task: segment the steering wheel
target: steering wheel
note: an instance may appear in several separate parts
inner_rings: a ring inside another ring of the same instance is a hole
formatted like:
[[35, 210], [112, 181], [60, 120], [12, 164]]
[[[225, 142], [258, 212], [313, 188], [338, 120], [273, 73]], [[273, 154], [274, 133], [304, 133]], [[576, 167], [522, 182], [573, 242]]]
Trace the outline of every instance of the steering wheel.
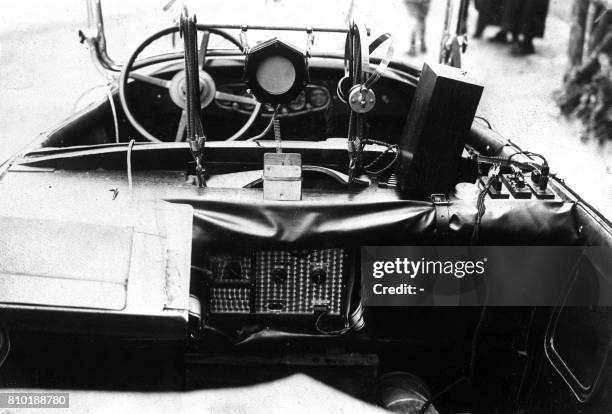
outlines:
[[[138, 46], [122, 70], [119, 82], [119, 93], [120, 101], [126, 116], [131, 125], [144, 137], [151, 142], [164, 142], [150, 133], [135, 119], [128, 103], [126, 91], [128, 78], [147, 83], [167, 90], [173, 103], [182, 110], [175, 138], [175, 142], [181, 142], [184, 138], [187, 120], [186, 105], [186, 86], [185, 71], [181, 70], [170, 80], [162, 79], [154, 76], [132, 73], [135, 67], [140, 68], [170, 60], [183, 57], [184, 51], [180, 56], [172, 55], [162, 55], [148, 59], [140, 64], [135, 61], [145, 48], [158, 39], [164, 36], [179, 32], [180, 27], [169, 27], [149, 37]], [[224, 38], [243, 51], [240, 41], [225, 31], [200, 25], [196, 25], [198, 31], [204, 32], [200, 44], [199, 60], [200, 64], [199, 72], [200, 88], [200, 100], [202, 109], [209, 105], [215, 99], [254, 106], [252, 113], [244, 125], [233, 135], [226, 140], [235, 140], [239, 138], [251, 127], [261, 110], [262, 104], [253, 98], [217, 91], [213, 78], [203, 70], [206, 59], [206, 55], [210, 34], [214, 34]]]

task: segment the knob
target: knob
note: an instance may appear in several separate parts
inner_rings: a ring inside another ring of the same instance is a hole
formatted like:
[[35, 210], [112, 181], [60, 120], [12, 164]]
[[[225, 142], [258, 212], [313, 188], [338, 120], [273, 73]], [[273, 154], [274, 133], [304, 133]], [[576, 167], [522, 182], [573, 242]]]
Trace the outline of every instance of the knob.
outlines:
[[285, 284], [287, 280], [288, 276], [288, 273], [286, 268], [282, 266], [276, 266], [272, 269], [271, 274], [272, 280], [277, 284]]
[[322, 266], [318, 265], [311, 268], [310, 277], [313, 282], [314, 283], [318, 285], [324, 284], [326, 280], [327, 273], [325, 268]]
[[243, 275], [243, 270], [240, 261], [232, 260], [225, 265], [225, 267], [223, 270], [223, 279], [228, 280], [238, 280], [242, 279]]

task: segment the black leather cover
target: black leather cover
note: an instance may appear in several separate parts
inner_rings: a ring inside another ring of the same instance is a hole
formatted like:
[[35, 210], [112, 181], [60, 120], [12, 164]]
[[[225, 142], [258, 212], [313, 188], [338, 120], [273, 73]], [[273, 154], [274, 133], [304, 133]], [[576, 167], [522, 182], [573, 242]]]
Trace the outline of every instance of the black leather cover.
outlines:
[[[166, 199], [172, 202], [189, 204], [194, 207], [194, 221], [193, 248], [196, 253], [198, 248], [217, 247], [224, 245], [258, 248], [268, 248], [290, 244], [291, 248], [304, 247], [315, 247], [418, 244], [429, 243], [464, 243], [470, 239], [476, 213], [475, 202], [451, 200], [449, 206], [450, 214], [449, 227], [446, 238], [439, 237], [440, 232], [436, 227], [436, 210], [433, 203], [425, 201], [403, 200], [392, 191], [369, 190], [353, 194], [340, 193], [336, 194], [305, 193], [302, 202], [280, 202], [264, 201], [260, 190], [210, 190], [196, 197]], [[492, 244], [574, 244], [579, 242], [574, 202], [531, 200], [487, 200], [487, 209], [481, 224], [480, 242]]]

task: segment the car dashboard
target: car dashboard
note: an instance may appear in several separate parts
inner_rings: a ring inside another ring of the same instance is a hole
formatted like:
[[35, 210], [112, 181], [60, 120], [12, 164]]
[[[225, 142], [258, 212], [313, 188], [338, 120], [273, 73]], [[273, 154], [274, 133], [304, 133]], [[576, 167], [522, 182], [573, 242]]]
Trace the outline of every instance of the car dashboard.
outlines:
[[[277, 116], [282, 126], [283, 140], [307, 140], [318, 141], [328, 138], [345, 136], [350, 113], [349, 108], [339, 100], [337, 93], [338, 82], [344, 75], [342, 64], [337, 59], [311, 58], [310, 63], [310, 80], [302, 92], [288, 104], [282, 104]], [[379, 97], [377, 105], [370, 115], [370, 126], [377, 131], [378, 139], [398, 142], [403, 119], [406, 115], [413, 96], [415, 87], [414, 78], [403, 76], [390, 71], [387, 77], [381, 79], [374, 88]], [[180, 116], [174, 104], [162, 94], [158, 88], [141, 82], [133, 82], [128, 85], [128, 94], [139, 104], [134, 107], [135, 116], [155, 135], [166, 137], [170, 140], [174, 137]], [[252, 104], [234, 102], [217, 99], [212, 104], [203, 109], [204, 129], [208, 140], [223, 140], [235, 133], [251, 114], [254, 108]], [[210, 60], [206, 70], [214, 80], [217, 91], [245, 97], [252, 97], [247, 84], [243, 79], [243, 62], [226, 58]], [[265, 130], [274, 112], [273, 105], [263, 105], [262, 112], [244, 139], [254, 136]], [[172, 65], [160, 69], [156, 74], [159, 78], [170, 80], [180, 69], [180, 65]], [[138, 136], [137, 131], [127, 135]]]

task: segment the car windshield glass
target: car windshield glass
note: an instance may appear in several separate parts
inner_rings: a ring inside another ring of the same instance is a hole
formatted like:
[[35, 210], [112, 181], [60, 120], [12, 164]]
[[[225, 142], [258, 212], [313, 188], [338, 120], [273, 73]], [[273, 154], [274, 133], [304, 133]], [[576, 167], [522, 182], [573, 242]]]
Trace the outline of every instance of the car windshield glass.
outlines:
[[[411, 33], [419, 24], [417, 11], [413, 10], [402, 0], [395, 1], [397, 7], [384, 9], [395, 11], [382, 13], [375, 3], [356, 0], [312, 0], [305, 2], [278, 0], [207, 0], [186, 2], [190, 12], [196, 15], [199, 24], [214, 24], [288, 26], [336, 28], [346, 28], [352, 18], [362, 21], [371, 29], [370, 41], [384, 33], [391, 33], [395, 40], [394, 60], [407, 61], [419, 65], [422, 60], [436, 58], [443, 23], [440, 18], [432, 19], [426, 41], [430, 45], [428, 53], [422, 53], [419, 46], [416, 56], [408, 55]], [[134, 50], [145, 38], [162, 29], [176, 25], [184, 3], [180, 1], [158, 0], [144, 2], [137, 0], [103, 0], [103, 11], [108, 52], [118, 62], [125, 62]], [[305, 32], [248, 30], [246, 37], [250, 46], [273, 37], [278, 37], [302, 49], [306, 48], [308, 38]], [[344, 53], [345, 34], [341, 33], [328, 33], [314, 32], [313, 51]], [[181, 38], [169, 36], [155, 43], [143, 53], [143, 57], [182, 48]], [[226, 40], [212, 35], [209, 48], [235, 48]], [[226, 30], [238, 39], [241, 30]], [[385, 50], [378, 50], [373, 55], [383, 56]]]

